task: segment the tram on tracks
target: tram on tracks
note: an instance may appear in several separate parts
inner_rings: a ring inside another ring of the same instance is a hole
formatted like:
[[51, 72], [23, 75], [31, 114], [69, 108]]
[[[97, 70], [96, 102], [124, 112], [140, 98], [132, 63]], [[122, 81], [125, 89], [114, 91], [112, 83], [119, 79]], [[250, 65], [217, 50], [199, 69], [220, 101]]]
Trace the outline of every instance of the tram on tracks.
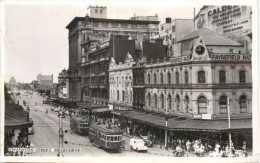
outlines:
[[88, 132], [90, 124], [88, 119], [84, 117], [80, 117], [72, 116], [74, 117], [70, 117], [70, 127], [73, 132], [81, 135], [88, 135]]
[[91, 142], [93, 144], [98, 147], [102, 148], [106, 150], [112, 151], [116, 151], [121, 152], [123, 148], [123, 138], [121, 133], [117, 130], [109, 129], [104, 125], [91, 125], [89, 128], [89, 139]]

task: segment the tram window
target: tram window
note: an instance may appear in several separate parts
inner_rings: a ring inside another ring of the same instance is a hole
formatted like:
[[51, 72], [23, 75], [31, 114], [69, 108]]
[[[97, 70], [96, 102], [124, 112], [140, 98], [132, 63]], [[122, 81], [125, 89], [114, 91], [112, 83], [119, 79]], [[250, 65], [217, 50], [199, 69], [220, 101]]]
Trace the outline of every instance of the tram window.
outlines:
[[116, 135], [114, 138], [114, 141], [119, 141], [117, 140], [118, 138]]
[[109, 141], [109, 136], [107, 136], [107, 141]]
[[111, 140], [112, 141], [114, 141], [114, 137], [112, 135]]

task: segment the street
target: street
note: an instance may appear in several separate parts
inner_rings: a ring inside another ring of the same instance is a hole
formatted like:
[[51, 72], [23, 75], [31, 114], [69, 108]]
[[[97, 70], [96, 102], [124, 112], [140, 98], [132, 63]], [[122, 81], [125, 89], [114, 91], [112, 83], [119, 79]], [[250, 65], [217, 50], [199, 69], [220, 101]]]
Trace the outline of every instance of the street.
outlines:
[[[58, 134], [59, 126], [58, 112], [51, 111], [51, 106], [47, 104], [41, 104], [45, 98], [39, 95], [35, 92], [33, 92], [33, 95], [24, 93], [26, 91], [20, 91], [21, 95], [21, 98], [16, 98], [19, 99], [19, 105], [23, 104], [23, 100], [27, 101], [26, 102], [26, 108], [29, 107], [30, 109], [30, 113], [29, 115], [32, 119], [34, 123], [34, 134], [29, 136], [29, 140], [31, 143], [31, 148], [52, 148], [59, 149], [59, 138]], [[74, 133], [70, 131], [70, 120], [68, 115], [64, 118], [62, 118], [63, 128], [64, 131], [67, 130], [67, 133], [64, 132], [64, 141], [68, 141], [68, 144], [63, 144], [63, 149], [80, 149], [80, 152], [64, 152], [63, 155], [64, 157], [73, 156], [93, 156], [91, 157], [104, 156], [117, 157], [124, 156], [133, 157], [158, 156], [173, 156], [171, 152], [161, 149], [157, 147], [149, 147], [147, 153], [137, 152], [130, 149], [129, 144], [130, 138], [124, 135], [125, 145], [125, 149], [121, 152], [109, 152], [92, 145], [89, 140], [87, 136], [82, 136]], [[58, 152], [41, 152], [37, 151], [26, 155], [29, 156], [57, 156]], [[48, 109], [48, 114], [46, 113], [46, 109]]]

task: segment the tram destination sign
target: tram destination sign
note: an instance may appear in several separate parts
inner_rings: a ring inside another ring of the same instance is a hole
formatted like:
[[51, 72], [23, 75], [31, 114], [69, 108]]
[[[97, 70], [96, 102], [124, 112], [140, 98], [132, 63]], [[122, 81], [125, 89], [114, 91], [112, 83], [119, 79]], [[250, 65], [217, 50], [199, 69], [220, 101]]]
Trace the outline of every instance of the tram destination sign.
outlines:
[[211, 56], [211, 60], [220, 61], [251, 61], [251, 55], [249, 54], [212, 54]]

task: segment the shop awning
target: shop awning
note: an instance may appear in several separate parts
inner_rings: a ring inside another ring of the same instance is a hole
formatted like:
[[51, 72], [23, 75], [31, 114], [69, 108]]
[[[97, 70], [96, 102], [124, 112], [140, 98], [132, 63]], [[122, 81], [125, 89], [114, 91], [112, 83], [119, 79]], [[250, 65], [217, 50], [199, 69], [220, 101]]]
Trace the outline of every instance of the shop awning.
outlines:
[[[167, 127], [168, 130], [176, 130], [195, 131], [209, 131], [216, 132], [229, 130], [228, 125], [228, 120], [196, 120], [182, 117], [178, 116], [180, 117], [169, 118], [168, 120]], [[122, 114], [120, 113], [122, 112], [117, 113], [119, 114], [123, 117], [138, 121], [149, 125], [164, 129], [166, 128], [166, 124], [165, 117], [159, 115], [155, 113], [137, 112], [133, 111], [129, 111]], [[248, 118], [249, 119], [232, 119], [231, 122], [231, 126], [230, 130], [235, 130], [252, 129], [252, 119]]]
[[5, 107], [5, 128], [18, 128], [31, 127], [33, 124], [32, 120], [30, 118], [28, 122], [27, 120], [27, 116], [24, 112], [23, 109], [21, 109], [19, 105], [13, 104], [6, 104]]
[[97, 109], [92, 109], [92, 112], [96, 112], [97, 113], [111, 111], [107, 108], [95, 108]]

